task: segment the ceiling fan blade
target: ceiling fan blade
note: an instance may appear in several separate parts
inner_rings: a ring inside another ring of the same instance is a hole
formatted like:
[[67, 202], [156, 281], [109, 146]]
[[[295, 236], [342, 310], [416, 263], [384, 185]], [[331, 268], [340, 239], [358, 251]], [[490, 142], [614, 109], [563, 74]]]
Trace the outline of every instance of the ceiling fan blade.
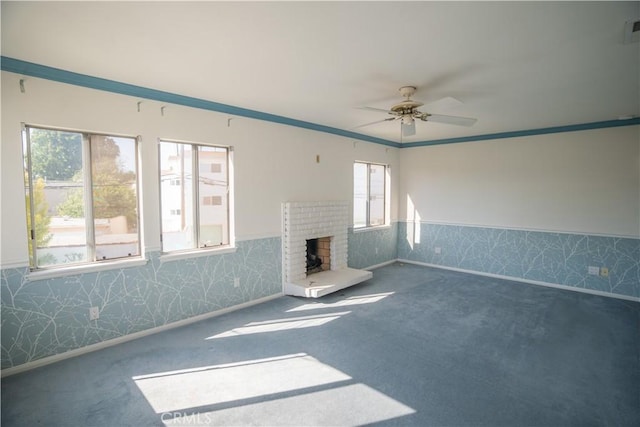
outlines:
[[396, 119], [395, 117], [391, 117], [389, 118], [388, 118], [371, 122], [360, 125], [353, 128], [351, 129], [356, 129], [379, 123], [387, 121], [397, 120]]
[[477, 122], [477, 118], [470, 118], [457, 116], [453, 116], [434, 114], [428, 114], [420, 118], [423, 120], [432, 122], [448, 124], [455, 125], [471, 127]]
[[448, 96], [435, 101], [429, 103], [424, 106], [425, 110], [437, 111], [450, 109], [458, 106], [463, 105], [463, 102], [453, 97]]
[[411, 123], [407, 124], [401, 124], [402, 130], [402, 136], [412, 136], [416, 134], [416, 127], [415, 120], [412, 120]]
[[389, 114], [389, 110], [386, 110], [372, 107], [368, 107], [364, 106], [366, 107], [357, 107], [355, 108], [366, 110], [379, 112], [383, 112]]

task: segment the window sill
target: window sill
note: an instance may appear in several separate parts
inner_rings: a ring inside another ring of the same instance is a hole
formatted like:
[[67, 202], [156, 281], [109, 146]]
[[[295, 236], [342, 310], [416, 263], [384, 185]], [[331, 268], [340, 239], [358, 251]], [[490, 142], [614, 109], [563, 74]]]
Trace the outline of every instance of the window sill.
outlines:
[[36, 281], [68, 276], [84, 274], [97, 272], [116, 269], [127, 268], [145, 265], [149, 261], [146, 259], [141, 257], [137, 257], [134, 259], [130, 259], [109, 261], [105, 261], [69, 267], [56, 268], [36, 270], [32, 271], [27, 274], [26, 279], [31, 282]]
[[354, 234], [359, 233], [373, 231], [377, 231], [389, 229], [391, 228], [391, 224], [383, 224], [385, 225], [376, 226], [362, 227], [356, 228], [352, 228]]
[[160, 262], [162, 263], [175, 261], [185, 259], [225, 254], [231, 253], [235, 253], [237, 249], [235, 246], [225, 246], [218, 248], [208, 248], [184, 251], [167, 253], [163, 253], [160, 257]]

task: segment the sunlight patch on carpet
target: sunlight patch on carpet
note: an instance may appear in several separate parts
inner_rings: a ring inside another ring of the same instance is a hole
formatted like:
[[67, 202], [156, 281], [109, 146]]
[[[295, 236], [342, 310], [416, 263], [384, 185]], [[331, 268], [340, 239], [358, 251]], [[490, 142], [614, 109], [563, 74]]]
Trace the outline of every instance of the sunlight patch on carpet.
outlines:
[[363, 295], [350, 297], [343, 300], [331, 303], [310, 303], [299, 306], [289, 310], [287, 312], [303, 311], [317, 309], [332, 308], [356, 305], [375, 303], [385, 298], [390, 295], [394, 294], [394, 292], [386, 292], [377, 294]]
[[323, 325], [342, 316], [350, 313], [350, 311], [345, 312], [324, 314], [318, 315], [299, 317], [278, 319], [258, 322], [252, 322], [238, 328], [208, 337], [207, 340], [220, 338], [224, 338], [243, 335], [281, 331], [319, 326]]

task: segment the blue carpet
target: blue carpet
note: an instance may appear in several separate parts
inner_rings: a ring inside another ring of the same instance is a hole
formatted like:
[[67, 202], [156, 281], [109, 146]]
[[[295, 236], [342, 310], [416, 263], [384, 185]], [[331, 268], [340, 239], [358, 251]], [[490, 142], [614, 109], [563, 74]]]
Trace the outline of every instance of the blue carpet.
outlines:
[[2, 425], [7, 426], [304, 425], [524, 426], [640, 426], [640, 303], [398, 263], [375, 270], [372, 280], [315, 301], [285, 296], [259, 305], [9, 377], [2, 380]]

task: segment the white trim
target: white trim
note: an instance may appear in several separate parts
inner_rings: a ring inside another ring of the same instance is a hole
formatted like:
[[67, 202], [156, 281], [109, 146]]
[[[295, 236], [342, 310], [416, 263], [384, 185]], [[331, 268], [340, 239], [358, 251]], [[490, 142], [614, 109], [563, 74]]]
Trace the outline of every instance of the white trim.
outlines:
[[399, 261], [400, 260], [395, 259], [381, 263], [369, 266], [363, 269], [368, 271], [372, 270], [389, 265]]
[[5, 263], [4, 263], [0, 265], [0, 270], [14, 269], [29, 268], [29, 262], [27, 261], [13, 261]]
[[141, 266], [147, 264], [148, 260], [142, 257], [137, 257], [134, 259], [121, 259], [110, 261], [103, 261], [69, 267], [34, 270], [29, 272], [25, 277], [26, 280], [31, 282], [48, 279], [96, 272], [117, 269]]
[[[71, 267], [64, 269], [60, 268], [44, 269], [35, 271], [28, 274], [28, 276], [33, 276], [33, 280], [39, 280], [56, 277], [60, 277], [77, 274], [88, 273], [95, 271], [101, 271], [114, 268], [126, 268], [145, 264], [148, 260], [136, 258], [135, 260], [119, 260], [111, 262], [106, 262], [102, 261], [98, 263], [89, 265], [89, 264], [71, 268]], [[214, 255], [224, 253], [232, 253], [236, 251], [237, 247], [228, 246], [228, 247], [217, 249], [216, 248], [188, 251], [177, 253], [170, 253], [162, 254], [159, 246], [145, 247], [144, 252], [147, 257], [152, 253], [160, 253], [161, 262], [165, 262], [202, 256]], [[241, 242], [273, 238], [282, 238], [281, 233], [267, 233], [263, 234], [248, 235], [236, 238], [234, 242]], [[29, 262], [28, 261], [11, 261], [0, 265], [0, 270], [29, 268]], [[117, 263], [129, 263], [123, 266], [117, 265]]]
[[277, 232], [272, 233], [256, 234], [247, 235], [239, 237], [236, 237], [236, 242], [248, 241], [265, 239], [270, 238], [282, 238], [282, 234], [278, 232]]
[[353, 234], [357, 234], [362, 233], [373, 231], [379, 231], [391, 229], [391, 224], [383, 224], [385, 225], [366, 227], [360, 227], [356, 228], [352, 226], [353, 227], [349, 227], [352, 229]]
[[223, 254], [234, 253], [237, 251], [237, 247], [233, 246], [226, 246], [216, 248], [216, 247], [196, 249], [184, 251], [165, 253], [161, 254], [159, 258], [161, 263], [170, 262], [185, 259], [197, 258], [199, 257], [221, 255]]
[[199, 315], [142, 331], [111, 339], [62, 353], [29, 362], [13, 367], [1, 370], [0, 375], [2, 378], [20, 373], [71, 358], [120, 344], [140, 338], [194, 323], [262, 303], [281, 297], [282, 293], [272, 295], [222, 309], [212, 312]]
[[493, 225], [472, 224], [456, 223], [423, 220], [419, 221], [409, 220], [398, 220], [398, 222], [409, 223], [432, 224], [436, 225], [455, 226], [465, 227], [498, 229], [519, 231], [532, 232], [554, 233], [559, 234], [568, 234], [588, 236], [606, 237], [615, 238], [621, 238], [640, 239], [640, 235], [607, 234], [603, 233], [580, 231], [557, 230], [549, 229], [541, 229], [521, 227], [512, 227]]
[[447, 270], [500, 279], [554, 288], [591, 294], [601, 296], [637, 302], [640, 302], [640, 298], [607, 292], [577, 287], [527, 279], [510, 276], [488, 273], [439, 265], [404, 259], [399, 258], [395, 261], [411, 264]]

